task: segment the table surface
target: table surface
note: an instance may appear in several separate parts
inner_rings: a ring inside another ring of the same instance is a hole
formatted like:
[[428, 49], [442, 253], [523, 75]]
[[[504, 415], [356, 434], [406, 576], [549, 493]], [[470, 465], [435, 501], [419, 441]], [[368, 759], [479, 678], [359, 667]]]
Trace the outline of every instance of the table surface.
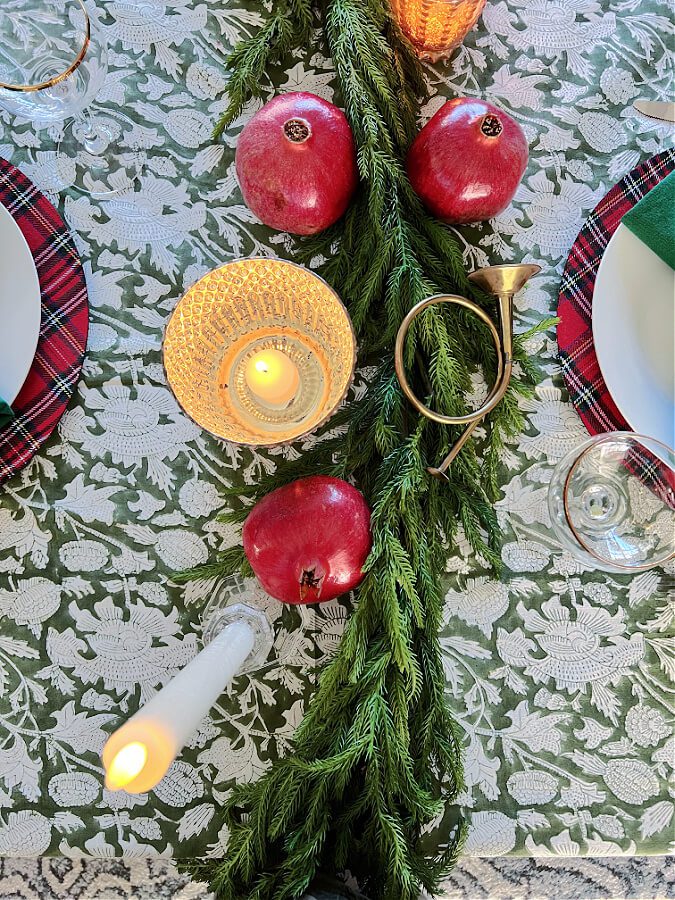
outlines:
[[[263, 478], [286, 450], [258, 452], [225, 445], [207, 436], [181, 414], [165, 384], [159, 353], [164, 323], [183, 290], [205, 271], [234, 257], [261, 254], [293, 257], [294, 241], [258, 225], [242, 204], [234, 175], [233, 150], [238, 130], [260, 103], [252, 103], [219, 145], [210, 141], [212, 123], [224, 106], [223, 49], [258, 27], [254, 2], [213, 4], [176, 0], [124, 3], [99, 1], [97, 22], [112, 43], [109, 75], [93, 115], [111, 117], [148, 147], [150, 161], [137, 194], [98, 203], [70, 192], [54, 197], [72, 230], [85, 263], [91, 302], [91, 342], [78, 394], [46, 449], [0, 493], [0, 855], [221, 855], [225, 847], [217, 810], [233, 781], [254, 778], [287, 746], [314, 683], [317, 665], [334, 651], [349, 611], [338, 601], [315, 609], [287, 609], [261, 596], [252, 582], [176, 587], [167, 576], [239, 541], [236, 532], [213, 522], [223, 485]], [[471, 854], [596, 855], [665, 852], [673, 809], [665, 782], [674, 758], [668, 697], [666, 637], [670, 622], [663, 573], [651, 572], [630, 580], [583, 569], [552, 545], [545, 506], [545, 469], [586, 435], [562, 391], [553, 333], [530, 342], [542, 368], [542, 381], [526, 410], [528, 429], [504, 453], [503, 517], [507, 576], [499, 582], [462, 546], [449, 562], [443, 646], [449, 701], [466, 730], [467, 785], [463, 800], [473, 822], [467, 850]], [[668, 2], [490, 0], [478, 28], [447, 65], [428, 69], [434, 97], [422, 112], [428, 118], [453, 94], [483, 95], [507, 109], [526, 130], [532, 159], [514, 205], [491, 224], [465, 233], [468, 267], [510, 260], [539, 263], [543, 269], [517, 301], [518, 327], [524, 329], [554, 309], [562, 265], [585, 216], [619, 177], [667, 144], [668, 127], [631, 112], [633, 97], [665, 97], [671, 75], [665, 46]], [[198, 651], [203, 603], [215, 590], [263, 602], [277, 628], [274, 659], [254, 677], [240, 677], [157, 788], [141, 797], [103, 791], [99, 755], [105, 737]], [[53, 136], [1, 114], [0, 151], [48, 192], [53, 186]], [[332, 100], [335, 77], [319, 43], [311, 53], [301, 53], [268, 91], [310, 90]]]

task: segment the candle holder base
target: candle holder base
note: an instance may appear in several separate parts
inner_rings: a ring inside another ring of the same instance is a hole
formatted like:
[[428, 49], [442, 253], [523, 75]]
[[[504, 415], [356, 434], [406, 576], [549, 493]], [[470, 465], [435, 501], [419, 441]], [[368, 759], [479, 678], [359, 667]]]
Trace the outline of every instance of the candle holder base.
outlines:
[[224, 628], [233, 623], [242, 622], [250, 626], [255, 634], [255, 641], [253, 649], [238, 673], [243, 674], [251, 672], [262, 667], [266, 661], [272, 647], [274, 639], [272, 628], [266, 615], [262, 610], [240, 603], [236, 603], [218, 609], [214, 609], [203, 630], [203, 640], [205, 644], [210, 643]]
[[452, 54], [458, 45], [454, 45], [447, 48], [435, 50], [416, 46], [413, 43], [413, 47], [418, 57], [421, 61], [433, 63], [449, 59]]

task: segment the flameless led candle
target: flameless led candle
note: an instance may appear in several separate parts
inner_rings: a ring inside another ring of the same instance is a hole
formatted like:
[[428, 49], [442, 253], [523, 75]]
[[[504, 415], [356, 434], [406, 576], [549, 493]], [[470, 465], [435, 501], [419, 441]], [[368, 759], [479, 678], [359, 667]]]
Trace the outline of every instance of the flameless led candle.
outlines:
[[298, 368], [286, 354], [279, 350], [269, 348], [254, 355], [249, 361], [245, 370], [245, 380], [251, 390], [261, 402], [276, 406], [283, 405], [291, 401], [295, 396], [299, 388], [300, 378]]
[[113, 790], [123, 789], [131, 793], [140, 793], [152, 789], [166, 773], [171, 764], [218, 698], [249, 658], [254, 650], [257, 639], [256, 622], [240, 618], [231, 621], [184, 669], [108, 739], [102, 753], [106, 787]]

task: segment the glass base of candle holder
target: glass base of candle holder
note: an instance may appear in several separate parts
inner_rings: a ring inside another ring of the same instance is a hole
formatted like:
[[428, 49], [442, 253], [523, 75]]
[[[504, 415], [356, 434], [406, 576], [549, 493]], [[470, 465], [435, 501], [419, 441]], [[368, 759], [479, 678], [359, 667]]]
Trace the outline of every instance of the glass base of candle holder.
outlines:
[[452, 54], [456, 48], [455, 44], [452, 47], [440, 50], [434, 50], [413, 46], [417, 55], [420, 60], [433, 63], [448, 59]]
[[261, 668], [266, 662], [273, 645], [274, 637], [268, 618], [262, 610], [240, 603], [222, 606], [217, 601], [213, 604], [209, 604], [206, 611], [207, 617], [203, 632], [203, 640], [205, 644], [209, 643], [230, 624], [241, 622], [250, 626], [255, 634], [255, 641], [253, 649], [238, 674], [250, 672]]

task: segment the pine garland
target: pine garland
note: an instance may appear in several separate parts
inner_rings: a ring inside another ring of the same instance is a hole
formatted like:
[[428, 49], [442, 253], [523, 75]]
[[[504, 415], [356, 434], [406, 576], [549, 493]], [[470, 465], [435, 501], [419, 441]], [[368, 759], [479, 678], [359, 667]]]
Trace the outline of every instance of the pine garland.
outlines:
[[[230, 832], [226, 859], [186, 862], [181, 867], [210, 885], [222, 900], [297, 900], [319, 872], [352, 871], [372, 900], [417, 900], [421, 886], [433, 893], [460, 851], [466, 830], [460, 821], [438, 859], [424, 854], [421, 832], [456, 796], [462, 785], [461, 736], [444, 700], [444, 678], [438, 639], [442, 611], [441, 576], [459, 524], [476, 551], [497, 570], [499, 533], [492, 503], [497, 483], [497, 459], [505, 438], [523, 428], [516, 396], [529, 388], [514, 377], [509, 393], [491, 417], [482, 462], [471, 442], [453, 464], [449, 483], [429, 476], [425, 467], [442, 459], [459, 433], [414, 415], [395, 378], [392, 347], [400, 322], [414, 304], [433, 293], [452, 292], [478, 297], [466, 277], [460, 248], [451, 231], [426, 214], [404, 175], [403, 158], [417, 130], [417, 113], [425, 88], [419, 63], [392, 20], [386, 0], [326, 0], [321, 5], [323, 25], [357, 147], [362, 189], [342, 223], [330, 233], [303, 243], [303, 258], [326, 257], [322, 273], [346, 301], [358, 336], [362, 360], [376, 361], [376, 373], [363, 400], [343, 408], [330, 425], [344, 424], [346, 433], [320, 442], [300, 459], [283, 464], [263, 484], [234, 491], [224, 521], [243, 522], [251, 502], [292, 479], [319, 472], [354, 479], [371, 506], [374, 544], [339, 651], [321, 674], [319, 686], [295, 735], [292, 754], [278, 761], [255, 783], [237, 785], [224, 806], [224, 819]], [[431, 395], [435, 406], [457, 415], [466, 411], [464, 396], [477, 366], [494, 364], [490, 335], [460, 311], [431, 308], [411, 332], [407, 350], [410, 382], [420, 395]], [[216, 131], [223, 131], [259, 87], [263, 73], [308, 37], [313, 12], [308, 0], [276, 1], [264, 27], [231, 56], [230, 104]], [[247, 569], [242, 549], [236, 548], [180, 579], [223, 576]], [[519, 340], [514, 353], [526, 377], [533, 373]]]

